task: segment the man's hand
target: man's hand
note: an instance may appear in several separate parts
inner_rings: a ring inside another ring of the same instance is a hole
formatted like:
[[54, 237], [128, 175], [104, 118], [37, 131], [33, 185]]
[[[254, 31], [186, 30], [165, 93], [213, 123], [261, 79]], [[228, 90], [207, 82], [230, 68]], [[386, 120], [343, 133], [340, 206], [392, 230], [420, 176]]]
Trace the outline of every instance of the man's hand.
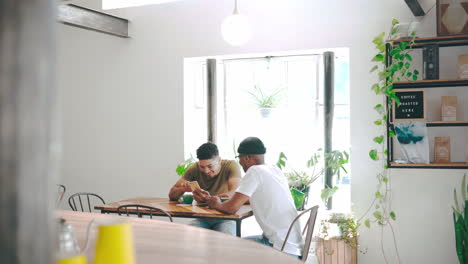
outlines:
[[221, 201], [219, 197], [215, 196], [212, 197], [207, 201], [210, 208], [214, 208], [215, 209], [218, 204], [221, 204]]
[[178, 187], [185, 192], [190, 192], [192, 191], [190, 185], [189, 186], [189, 181], [183, 181], [183, 183], [182, 181]]
[[193, 191], [194, 199], [199, 203], [204, 203], [208, 201], [211, 197], [211, 195], [206, 191], [202, 189], [197, 189]]

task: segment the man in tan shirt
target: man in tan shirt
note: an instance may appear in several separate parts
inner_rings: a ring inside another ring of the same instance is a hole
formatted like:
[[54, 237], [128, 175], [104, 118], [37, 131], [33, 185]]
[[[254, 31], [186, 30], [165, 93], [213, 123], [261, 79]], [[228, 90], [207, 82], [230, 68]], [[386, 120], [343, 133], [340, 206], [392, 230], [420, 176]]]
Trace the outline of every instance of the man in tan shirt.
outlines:
[[[195, 200], [199, 203], [206, 203], [207, 196], [203, 194], [207, 192], [212, 196], [225, 197], [231, 197], [239, 185], [241, 179], [241, 175], [239, 167], [235, 161], [229, 160], [222, 160], [216, 145], [212, 143], [206, 143], [197, 148], [197, 157], [199, 161], [192, 165], [170, 190], [169, 195], [169, 199], [175, 201], [179, 199], [185, 192], [190, 192], [191, 188], [188, 184], [189, 181], [197, 181], [200, 186], [201, 190], [197, 190], [193, 192]], [[191, 225], [219, 231], [230, 234], [235, 235], [235, 221], [223, 220], [207, 220], [197, 219], [192, 221]]]

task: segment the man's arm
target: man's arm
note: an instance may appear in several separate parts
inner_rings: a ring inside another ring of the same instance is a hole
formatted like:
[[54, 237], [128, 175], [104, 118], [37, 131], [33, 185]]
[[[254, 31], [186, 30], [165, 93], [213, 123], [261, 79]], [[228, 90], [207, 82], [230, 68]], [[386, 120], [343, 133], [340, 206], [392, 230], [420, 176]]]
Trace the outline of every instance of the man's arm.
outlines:
[[208, 206], [211, 208], [216, 209], [222, 212], [229, 214], [233, 214], [237, 212], [243, 204], [244, 204], [249, 200], [249, 196], [236, 192], [231, 199], [223, 203], [221, 203], [220, 198], [215, 196], [211, 197], [208, 201]]
[[169, 193], [169, 199], [172, 201], [177, 201], [184, 193], [185, 192], [190, 192], [191, 190], [190, 186], [188, 185], [188, 181], [185, 180], [185, 178], [180, 178], [176, 183], [171, 189]]
[[235, 177], [231, 177], [228, 181], [228, 191], [225, 193], [217, 195], [220, 197], [229, 197], [233, 196], [235, 192], [239, 186], [240, 184], [241, 178]]

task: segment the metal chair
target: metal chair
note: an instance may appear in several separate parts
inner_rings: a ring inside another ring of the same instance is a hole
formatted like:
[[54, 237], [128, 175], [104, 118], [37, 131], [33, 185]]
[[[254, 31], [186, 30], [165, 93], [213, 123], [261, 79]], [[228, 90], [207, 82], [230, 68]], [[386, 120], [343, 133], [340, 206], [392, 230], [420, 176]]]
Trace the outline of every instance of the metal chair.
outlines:
[[56, 184], [58, 188], [57, 192], [56, 207], [58, 207], [63, 199], [64, 195], [66, 191], [66, 187], [64, 185], [60, 184]]
[[[129, 213], [133, 213], [137, 215], [141, 219], [143, 214], [147, 215], [148, 214], [150, 215], [150, 219], [152, 219], [154, 213], [162, 213], [160, 214], [156, 214], [157, 216], [161, 216], [161, 214], [165, 215], [169, 218], [170, 222], [173, 222], [172, 216], [169, 213], [162, 209], [150, 206], [143, 205], [137, 204], [130, 204], [126, 205], [123, 205], [118, 207], [116, 212], [120, 215], [122, 214], [121, 210], [125, 209], [126, 215], [129, 216]], [[149, 210], [149, 212], [146, 211], [144, 212], [141, 211], [140, 208]], [[131, 208], [135, 208], [136, 209], [131, 209]], [[129, 210], [130, 207], [130, 212]]]
[[99, 196], [99, 195], [93, 193], [79, 192], [81, 193], [76, 193], [70, 196], [68, 200], [69, 205], [73, 211], [78, 211], [78, 208], [76, 204], [76, 198], [79, 202], [80, 208], [83, 213], [85, 210], [85, 206], [84, 208], [82, 198], [86, 197], [89, 212], [92, 212], [93, 207], [91, 206], [90, 197], [94, 197], [97, 198], [93, 200], [100, 200], [104, 205], [105, 203], [104, 199]]
[[316, 219], [318, 211], [319, 206], [317, 205], [302, 212], [293, 220], [290, 226], [281, 249], [282, 252], [287, 242], [289, 236], [295, 224], [301, 217], [307, 213], [310, 213], [309, 216], [308, 220], [303, 230], [302, 234], [303, 236], [307, 229], [307, 232], [305, 238], [305, 240], [302, 257], [301, 258], [302, 262], [306, 263], [308, 256], [312, 240], [312, 237]]

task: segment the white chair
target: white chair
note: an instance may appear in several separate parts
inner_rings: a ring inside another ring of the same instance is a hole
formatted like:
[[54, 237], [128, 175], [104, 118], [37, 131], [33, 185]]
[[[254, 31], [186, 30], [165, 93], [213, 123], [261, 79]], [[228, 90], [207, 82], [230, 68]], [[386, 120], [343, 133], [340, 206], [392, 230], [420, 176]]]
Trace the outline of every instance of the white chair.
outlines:
[[317, 205], [302, 212], [293, 220], [290, 226], [281, 249], [281, 251], [283, 251], [286, 244], [291, 231], [292, 230], [295, 223], [304, 215], [308, 213], [309, 213], [309, 217], [307, 222], [302, 233], [303, 236], [307, 229], [307, 232], [305, 236], [305, 241], [303, 250], [303, 254], [301, 258], [302, 262], [306, 262], [307, 260], [311, 244], [313, 232], [317, 215], [319, 206]]

